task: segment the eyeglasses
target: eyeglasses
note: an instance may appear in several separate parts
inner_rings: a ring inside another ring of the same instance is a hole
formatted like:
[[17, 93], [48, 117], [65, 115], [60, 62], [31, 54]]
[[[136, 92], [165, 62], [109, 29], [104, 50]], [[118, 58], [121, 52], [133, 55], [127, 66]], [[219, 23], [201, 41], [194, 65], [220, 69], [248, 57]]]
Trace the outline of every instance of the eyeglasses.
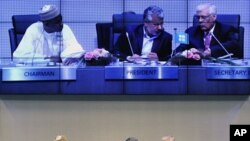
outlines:
[[193, 17], [197, 20], [202, 19], [203, 20], [207, 20], [211, 15], [211, 14], [207, 16], [202, 16], [196, 15]]

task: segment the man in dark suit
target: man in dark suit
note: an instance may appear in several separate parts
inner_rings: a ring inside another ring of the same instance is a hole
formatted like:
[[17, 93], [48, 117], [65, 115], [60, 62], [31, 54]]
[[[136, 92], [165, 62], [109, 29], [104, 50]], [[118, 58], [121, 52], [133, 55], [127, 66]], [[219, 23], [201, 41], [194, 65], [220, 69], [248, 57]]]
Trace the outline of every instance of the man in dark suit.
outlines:
[[[164, 31], [163, 24], [164, 20], [164, 16], [163, 11], [162, 9], [156, 6], [151, 6], [144, 10], [143, 18], [145, 23], [137, 26], [127, 26], [125, 32], [120, 35], [115, 45], [115, 54], [116, 54], [125, 60], [133, 61], [139, 59], [143, 58], [147, 58], [151, 60], [158, 60], [163, 61], [168, 60], [170, 56], [172, 51], [172, 35]], [[126, 32], [128, 33], [129, 41], [126, 35]], [[131, 49], [130, 47], [129, 42], [130, 40], [131, 45]]]
[[190, 59], [191, 60], [199, 60], [203, 58], [210, 57], [214, 57], [216, 58], [225, 55], [227, 55], [227, 53], [215, 38], [217, 38], [229, 53], [233, 53], [237, 51], [239, 48], [237, 33], [237, 31], [234, 27], [220, 23], [216, 21], [216, 6], [212, 4], [208, 3], [204, 3], [197, 6], [196, 10], [196, 14], [195, 17], [198, 22], [198, 24], [199, 25], [188, 28], [185, 32], [189, 34], [189, 44], [187, 45], [182, 44], [174, 51], [178, 54], [180, 54], [186, 58]]

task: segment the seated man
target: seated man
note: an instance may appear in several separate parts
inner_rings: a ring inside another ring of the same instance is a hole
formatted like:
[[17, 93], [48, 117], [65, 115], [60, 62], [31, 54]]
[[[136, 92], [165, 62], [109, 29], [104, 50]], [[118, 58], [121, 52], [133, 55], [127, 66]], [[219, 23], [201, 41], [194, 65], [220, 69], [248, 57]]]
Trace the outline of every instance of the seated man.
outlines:
[[[155, 60], [166, 61], [170, 57], [172, 49], [172, 37], [169, 33], [165, 32], [163, 27], [164, 17], [163, 10], [160, 8], [156, 6], [151, 6], [144, 10], [143, 20], [144, 18], [144, 24], [143, 24], [136, 26], [130, 26], [126, 27], [126, 31], [120, 35], [116, 44], [115, 45], [115, 54], [119, 56], [125, 60], [127, 59], [127, 60], [131, 61], [142, 58], [148, 58], [151, 60]], [[126, 32], [127, 32], [128, 33], [128, 37], [126, 36]]]
[[[221, 56], [228, 55], [228, 53], [232, 53], [236, 52], [239, 48], [239, 44], [238, 43], [236, 33], [237, 35], [237, 31], [234, 27], [220, 23], [216, 20], [216, 6], [212, 4], [208, 3], [197, 5], [195, 18], [198, 20], [199, 24], [198, 26], [193, 26], [187, 29], [185, 32], [189, 34], [189, 44], [187, 45], [182, 44], [174, 51], [178, 54], [180, 54], [185, 57], [191, 60], [200, 60], [201, 58], [212, 57], [216, 58]], [[222, 46], [220, 44], [221, 42]]]
[[40, 21], [36, 22], [29, 26], [24, 35], [20, 43], [17, 48], [13, 54], [15, 62], [20, 63], [30, 63], [47, 60], [53, 62], [62, 62], [67, 65], [73, 62], [78, 58], [79, 58], [83, 55], [84, 51], [82, 47], [78, 42], [75, 37], [71, 29], [67, 25], [62, 23], [62, 17], [58, 8], [54, 5], [44, 5], [39, 12]]

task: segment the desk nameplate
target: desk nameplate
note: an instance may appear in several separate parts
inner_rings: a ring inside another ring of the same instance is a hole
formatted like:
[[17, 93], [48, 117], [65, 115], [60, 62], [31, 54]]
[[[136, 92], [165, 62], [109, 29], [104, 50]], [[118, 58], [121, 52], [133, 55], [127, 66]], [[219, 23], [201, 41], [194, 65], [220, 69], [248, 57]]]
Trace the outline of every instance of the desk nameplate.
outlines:
[[176, 66], [106, 66], [105, 69], [105, 79], [125, 79], [129, 80], [146, 79], [178, 79], [178, 67]]
[[250, 66], [208, 66], [207, 65], [206, 70], [207, 79], [250, 79]]
[[40, 81], [59, 80], [76, 80], [76, 68], [74, 67], [62, 67], [59, 66], [55, 67], [3, 67], [2, 70], [2, 81]]

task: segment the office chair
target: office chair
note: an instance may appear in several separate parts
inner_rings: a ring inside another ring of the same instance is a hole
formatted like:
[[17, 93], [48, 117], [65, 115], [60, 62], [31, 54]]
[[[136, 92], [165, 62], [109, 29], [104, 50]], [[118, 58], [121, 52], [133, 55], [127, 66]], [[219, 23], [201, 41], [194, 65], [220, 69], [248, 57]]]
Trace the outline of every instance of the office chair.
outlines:
[[110, 46], [112, 50], [115, 44], [119, 36], [122, 32], [124, 32], [126, 26], [131, 25], [135, 26], [141, 24], [143, 24], [143, 14], [137, 14], [134, 12], [125, 12], [121, 14], [113, 14], [112, 19], [112, 24], [113, 24], [112, 28], [111, 43], [110, 42], [111, 46]]
[[[217, 21], [218, 21], [222, 23], [230, 25], [236, 28], [238, 32], [238, 40], [240, 48], [239, 49], [236, 53], [235, 51], [234, 57], [242, 59], [243, 57], [244, 59], [244, 27], [240, 26], [240, 15], [236, 14], [218, 14], [217, 17]], [[194, 16], [193, 19], [193, 25], [197, 25], [198, 24], [198, 20], [197, 22]]]
[[112, 24], [111, 22], [109, 23], [96, 23], [97, 40], [98, 48], [105, 48], [105, 49], [110, 51], [111, 36], [112, 34], [111, 35], [112, 29]]
[[112, 53], [113, 51], [113, 47], [119, 36], [124, 30], [126, 25], [135, 25], [142, 24], [143, 22], [143, 15], [141, 14], [137, 14], [131, 11], [132, 12], [124, 12], [120, 14], [113, 14], [112, 18], [112, 22], [108, 23], [96, 23], [96, 27], [97, 37], [98, 48], [104, 48]]
[[12, 19], [13, 28], [12, 28], [8, 30], [10, 39], [11, 54], [11, 58], [13, 58], [13, 53], [16, 49], [18, 45], [22, 39], [24, 34], [26, 30], [31, 24], [36, 22], [39, 21], [39, 15], [14, 15], [13, 14]]

